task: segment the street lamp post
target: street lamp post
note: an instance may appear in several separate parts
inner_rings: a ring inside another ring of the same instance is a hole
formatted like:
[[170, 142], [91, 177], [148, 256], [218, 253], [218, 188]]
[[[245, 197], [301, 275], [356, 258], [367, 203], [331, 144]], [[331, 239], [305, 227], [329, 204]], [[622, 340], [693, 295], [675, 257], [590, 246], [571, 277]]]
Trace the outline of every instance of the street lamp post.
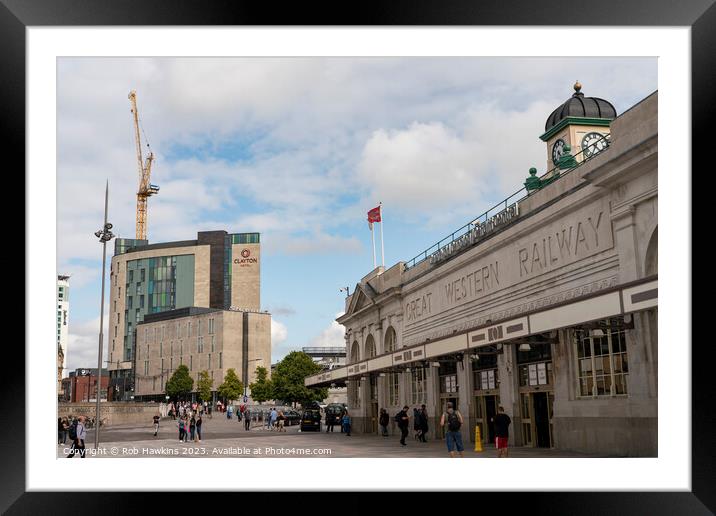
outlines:
[[[103, 246], [102, 273], [101, 302], [100, 319], [98, 354], [98, 373], [101, 386], [101, 376], [103, 349], [103, 322], [105, 291], [106, 243], [112, 239], [115, 235], [111, 232], [112, 224], [107, 221], [108, 213], [108, 182], [107, 180], [105, 196], [104, 224], [103, 228], [94, 233]], [[100, 426], [101, 419], [100, 416], [100, 397], [98, 388], [96, 400], [96, 419], [95, 436], [95, 449], [98, 449]]]

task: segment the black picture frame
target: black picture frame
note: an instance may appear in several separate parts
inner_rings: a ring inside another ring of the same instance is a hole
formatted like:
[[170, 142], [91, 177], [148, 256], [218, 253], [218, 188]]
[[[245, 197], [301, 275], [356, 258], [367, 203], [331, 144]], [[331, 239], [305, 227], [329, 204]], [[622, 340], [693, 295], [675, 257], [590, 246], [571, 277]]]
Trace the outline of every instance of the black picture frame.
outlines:
[[[566, 0], [526, 2], [522, 0], [460, 0], [446, 1], [394, 0], [383, 4], [373, 1], [356, 2], [339, 9], [339, 3], [317, 2], [280, 3], [219, 0], [154, 1], [127, 0], [0, 0], [0, 96], [3, 100], [1, 128], [5, 153], [17, 159], [15, 170], [25, 170], [25, 59], [26, 47], [25, 28], [29, 26], [234, 25], [402, 25], [599, 26], [690, 26], [692, 38], [692, 139], [693, 161], [713, 146], [706, 129], [713, 124], [716, 87], [716, 7], [713, 0], [674, 2], [670, 0], [602, 0], [597, 6]], [[692, 415], [692, 470], [692, 492], [548, 493], [480, 493], [481, 504], [487, 499], [515, 510], [526, 509], [537, 514], [710, 514], [716, 511], [715, 432], [716, 417], [707, 342], [702, 346], [692, 346]], [[9, 514], [75, 514], [79, 512], [121, 514], [145, 504], [146, 493], [28, 493], [25, 489], [25, 410], [34, 407], [25, 396], [25, 354], [16, 353], [11, 367], [6, 363], [2, 393], [5, 421], [12, 421], [3, 440], [3, 465], [1, 469], [0, 511]], [[165, 506], [162, 501], [175, 500], [171, 493], [157, 495], [163, 510], [177, 510], [182, 504]], [[697, 340], [685, 330], [683, 343], [665, 343], [679, 350]], [[218, 498], [212, 493], [201, 506], [202, 512], [210, 511]], [[359, 500], [358, 492], [342, 495], [341, 504]], [[274, 495], [264, 492], [260, 497], [265, 500]], [[266, 510], [261, 502], [255, 510]]]

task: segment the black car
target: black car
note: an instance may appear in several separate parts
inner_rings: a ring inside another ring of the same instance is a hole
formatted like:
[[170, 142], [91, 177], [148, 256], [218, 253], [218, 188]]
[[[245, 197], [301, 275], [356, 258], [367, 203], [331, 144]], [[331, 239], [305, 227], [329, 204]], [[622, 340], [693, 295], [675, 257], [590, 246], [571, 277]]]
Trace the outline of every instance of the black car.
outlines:
[[320, 432], [321, 428], [321, 416], [320, 409], [313, 408], [309, 408], [304, 410], [301, 416], [300, 425], [300, 431], [315, 430]]
[[284, 412], [285, 420], [285, 426], [292, 426], [300, 423], [301, 419], [301, 414], [294, 410], [288, 410]]

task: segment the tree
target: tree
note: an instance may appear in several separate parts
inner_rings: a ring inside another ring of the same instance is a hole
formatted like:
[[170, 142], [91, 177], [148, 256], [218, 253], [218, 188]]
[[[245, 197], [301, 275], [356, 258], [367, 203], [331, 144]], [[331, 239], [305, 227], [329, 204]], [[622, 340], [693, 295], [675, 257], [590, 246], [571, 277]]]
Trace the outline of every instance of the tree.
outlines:
[[259, 366], [256, 369], [256, 382], [250, 384], [251, 396], [254, 401], [261, 403], [274, 398], [273, 391], [273, 386], [271, 380], [267, 379], [267, 368]]
[[234, 369], [228, 369], [223, 383], [219, 386], [218, 391], [219, 395], [227, 400], [237, 400], [243, 393], [243, 385], [240, 379], [238, 378]]
[[273, 398], [292, 403], [298, 402], [304, 405], [311, 401], [322, 400], [328, 396], [328, 388], [310, 388], [305, 386], [304, 382], [305, 378], [321, 371], [321, 366], [315, 363], [307, 353], [295, 351], [290, 353], [277, 365], [271, 381], [273, 388]]
[[209, 375], [208, 371], [204, 370], [198, 374], [197, 389], [202, 401], [210, 401], [213, 382]]
[[166, 394], [173, 398], [186, 398], [192, 390], [194, 381], [190, 376], [188, 367], [185, 365], [180, 365], [175, 371], [167, 383], [165, 389]]

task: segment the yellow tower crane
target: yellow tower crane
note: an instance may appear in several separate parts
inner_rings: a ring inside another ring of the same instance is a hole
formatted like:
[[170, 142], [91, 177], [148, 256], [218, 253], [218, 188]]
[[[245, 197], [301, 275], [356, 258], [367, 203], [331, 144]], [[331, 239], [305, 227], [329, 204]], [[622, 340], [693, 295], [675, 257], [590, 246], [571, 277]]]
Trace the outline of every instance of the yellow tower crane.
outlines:
[[147, 201], [148, 197], [159, 192], [159, 187], [150, 183], [151, 167], [154, 157], [153, 153], [150, 148], [146, 161], [143, 161], [139, 124], [139, 119], [136, 100], [136, 91], [132, 90], [128, 96], [131, 103], [135, 129], [135, 134], [139, 176], [139, 186], [137, 194], [136, 225], [136, 239], [147, 240]]

